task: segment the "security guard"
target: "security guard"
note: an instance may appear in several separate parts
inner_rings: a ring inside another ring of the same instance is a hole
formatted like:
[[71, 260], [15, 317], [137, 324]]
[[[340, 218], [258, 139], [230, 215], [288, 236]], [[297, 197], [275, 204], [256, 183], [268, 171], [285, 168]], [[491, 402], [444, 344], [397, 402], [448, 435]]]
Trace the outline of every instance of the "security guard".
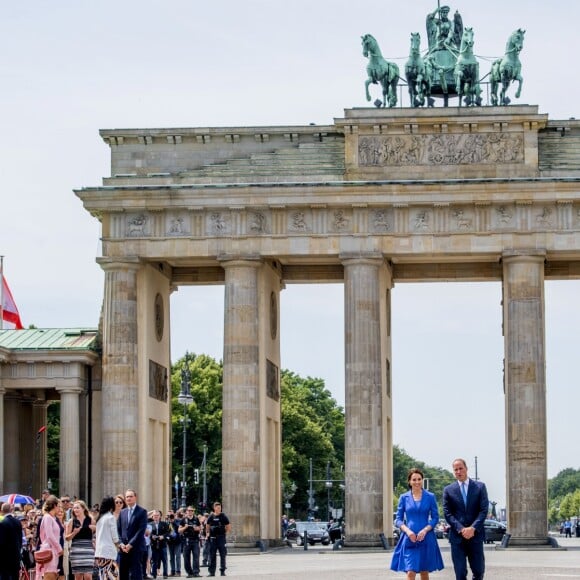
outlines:
[[[195, 514], [193, 506], [188, 506], [186, 510], [186, 514], [181, 523], [178, 529], [183, 538], [183, 557], [185, 570], [188, 578], [195, 577], [200, 577], [199, 557], [200, 555], [200, 535], [201, 527], [199, 519]], [[192, 556], [193, 558], [193, 567], [192, 564]]]
[[206, 531], [209, 536], [210, 546], [210, 560], [208, 570], [210, 576], [215, 576], [217, 561], [217, 553], [219, 550], [220, 558], [220, 568], [221, 576], [225, 576], [226, 564], [226, 556], [227, 552], [226, 545], [226, 534], [231, 531], [231, 525], [227, 516], [221, 511], [223, 506], [218, 502], [213, 503], [213, 512], [208, 518], [206, 522]]

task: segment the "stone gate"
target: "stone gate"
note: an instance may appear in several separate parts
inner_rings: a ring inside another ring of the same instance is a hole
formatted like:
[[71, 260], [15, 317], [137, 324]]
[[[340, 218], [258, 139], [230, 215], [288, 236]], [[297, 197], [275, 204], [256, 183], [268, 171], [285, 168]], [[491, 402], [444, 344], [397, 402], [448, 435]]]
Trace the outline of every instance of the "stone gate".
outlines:
[[170, 486], [170, 398], [168, 394], [170, 293], [175, 286], [190, 284], [224, 284], [223, 501], [235, 524], [236, 545], [254, 546], [257, 540], [275, 540], [280, 535], [280, 370], [279, 296], [286, 283], [343, 281], [345, 294], [346, 503], [349, 545], [375, 545], [382, 530], [390, 534], [392, 522], [392, 414], [390, 295], [397, 282], [492, 280], [503, 283], [503, 311], [508, 523], [513, 544], [534, 545], [547, 543], [547, 498], [544, 279], [580, 278], [580, 122], [551, 121], [534, 106], [426, 109], [350, 109], [331, 125], [157, 129], [103, 130], [100, 135], [111, 148], [111, 174], [101, 186], [76, 191], [87, 210], [102, 222], [102, 256], [98, 260], [104, 270], [102, 464], [104, 491], [137, 486], [146, 505], [167, 505]]

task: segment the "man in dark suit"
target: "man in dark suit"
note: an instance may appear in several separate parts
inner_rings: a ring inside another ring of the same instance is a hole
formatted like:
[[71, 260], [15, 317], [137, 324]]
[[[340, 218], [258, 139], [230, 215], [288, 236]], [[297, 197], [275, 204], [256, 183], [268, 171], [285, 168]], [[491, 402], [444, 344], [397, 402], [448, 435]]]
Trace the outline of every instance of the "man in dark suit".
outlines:
[[170, 528], [167, 522], [161, 520], [161, 512], [155, 509], [152, 516], [151, 531], [151, 574], [155, 579], [162, 564], [163, 568], [163, 577], [168, 579], [167, 550], [167, 544], [170, 534]]
[[23, 535], [22, 526], [19, 520], [15, 518], [12, 512], [13, 508], [12, 504], [4, 503], [1, 510], [3, 518], [0, 522], [0, 580], [18, 580], [19, 576]]
[[467, 580], [467, 560], [473, 574], [473, 580], [483, 580], [485, 567], [484, 552], [484, 543], [485, 537], [484, 524], [489, 508], [489, 501], [485, 484], [468, 478], [466, 462], [458, 457], [453, 463], [453, 471], [457, 481], [444, 488], [443, 495], [443, 509], [445, 518], [450, 526], [449, 539], [456, 580]]
[[119, 574], [120, 580], [143, 580], [142, 557], [146, 550], [145, 539], [145, 533], [147, 525], [147, 511], [137, 504], [137, 494], [133, 489], [128, 489], [125, 494], [125, 499], [127, 507], [122, 510], [117, 523], [120, 542], [120, 549]]

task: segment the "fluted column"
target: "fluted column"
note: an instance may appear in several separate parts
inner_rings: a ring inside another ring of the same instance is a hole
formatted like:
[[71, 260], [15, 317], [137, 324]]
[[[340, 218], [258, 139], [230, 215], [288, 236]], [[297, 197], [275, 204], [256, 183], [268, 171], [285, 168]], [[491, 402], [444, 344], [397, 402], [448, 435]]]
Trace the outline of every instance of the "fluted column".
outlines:
[[0, 456], [0, 494], [7, 493], [4, 484], [4, 472], [5, 474], [4, 466], [5, 456], [6, 458], [4, 442], [5, 440], [4, 434], [6, 422], [4, 411], [4, 396], [6, 392], [6, 388], [0, 387]]
[[233, 260], [222, 262], [225, 273], [224, 352], [223, 365], [222, 466], [222, 489], [225, 509], [235, 523], [236, 544], [248, 543], [253, 546], [260, 537], [260, 431], [259, 320], [258, 269], [262, 264], [256, 260]]
[[381, 291], [381, 271], [386, 267], [381, 257], [357, 257], [350, 259], [343, 259], [345, 292], [345, 443], [347, 540], [349, 545], [380, 545], [379, 535], [383, 530], [383, 482], [386, 459], [384, 445], [384, 422], [383, 349], [384, 332], [382, 326], [387, 322], [381, 318], [381, 301], [387, 300]]
[[73, 496], [81, 497], [79, 476], [80, 470], [80, 427], [79, 416], [80, 408], [79, 399], [82, 389], [69, 387], [57, 388], [60, 396], [60, 429], [59, 488], [61, 493]]
[[9, 451], [9, 460], [5, 461], [4, 484], [6, 493], [16, 493], [12, 490], [17, 490], [25, 486], [26, 482], [21, 481], [20, 466], [21, 457], [26, 456], [20, 446], [20, 399], [11, 393], [4, 396], [4, 449]]
[[506, 452], [507, 470], [507, 502], [508, 526], [511, 536], [510, 545], [526, 545], [545, 544], [547, 540], [547, 462], [545, 348], [544, 283], [544, 256], [536, 253], [515, 252], [503, 255], [503, 315], [505, 354]]
[[42, 489], [46, 488], [47, 476], [47, 435], [45, 430], [39, 433], [42, 428], [47, 426], [47, 411], [48, 403], [44, 398], [44, 391], [41, 391], [36, 394], [43, 397], [38, 399], [32, 403], [32, 427], [35, 439], [34, 444], [34, 467], [32, 471], [32, 493], [33, 497], [40, 497]]
[[108, 494], [123, 491], [130, 487], [139, 489], [139, 424], [137, 318], [137, 274], [140, 267], [138, 260], [118, 262], [101, 261], [101, 265], [105, 272], [105, 285], [103, 327], [102, 423], [102, 471], [103, 493]]

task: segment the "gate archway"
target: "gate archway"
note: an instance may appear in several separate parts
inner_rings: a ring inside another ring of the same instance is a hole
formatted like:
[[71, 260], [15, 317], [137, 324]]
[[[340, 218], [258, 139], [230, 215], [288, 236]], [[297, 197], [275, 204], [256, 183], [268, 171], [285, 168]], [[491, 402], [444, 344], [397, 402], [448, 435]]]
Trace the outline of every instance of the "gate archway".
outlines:
[[102, 221], [103, 251], [99, 261], [105, 270], [103, 403], [116, 409], [112, 416], [103, 415], [103, 476], [107, 490], [139, 485], [149, 503], [164, 504], [169, 486], [169, 403], [160, 378], [170, 365], [167, 313], [171, 288], [181, 284], [225, 284], [223, 497], [236, 525], [237, 546], [277, 539], [280, 510], [279, 317], [280, 292], [286, 282], [341, 281], [345, 288], [346, 497], [349, 545], [378, 544], [378, 534], [392, 525], [392, 502], [391, 369], [390, 301], [392, 287], [399, 281], [492, 280], [502, 281], [505, 352], [506, 434], [508, 519], [513, 544], [533, 545], [547, 543], [544, 280], [579, 277], [580, 217], [577, 142], [580, 127], [576, 121], [550, 121], [533, 106], [433, 109], [346, 109], [344, 117], [327, 126], [106, 130], [100, 133], [111, 148], [111, 173], [102, 186], [76, 191], [89, 211]]

